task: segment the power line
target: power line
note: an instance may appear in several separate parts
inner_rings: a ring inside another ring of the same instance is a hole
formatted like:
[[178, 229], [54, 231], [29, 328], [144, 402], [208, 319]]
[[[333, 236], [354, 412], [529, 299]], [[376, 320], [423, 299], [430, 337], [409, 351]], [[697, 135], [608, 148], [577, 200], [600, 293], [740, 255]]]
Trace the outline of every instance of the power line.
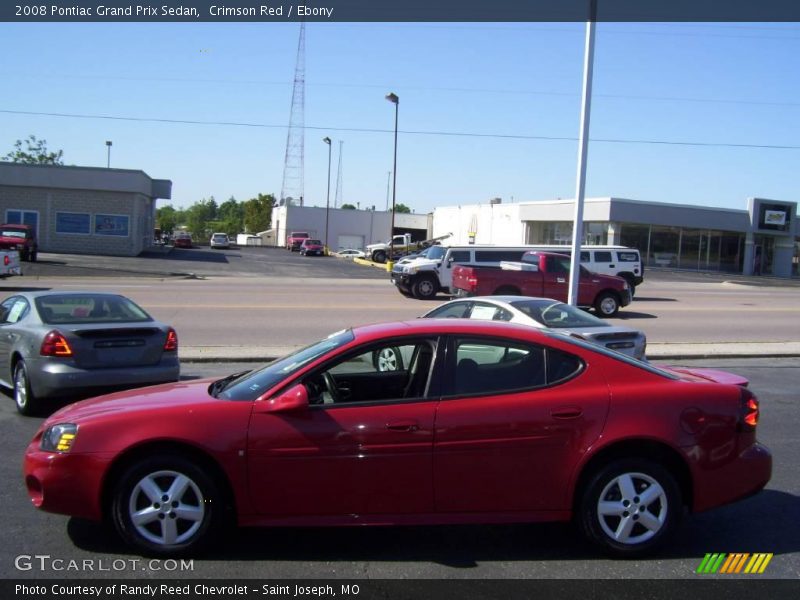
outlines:
[[[158, 123], [262, 128], [287, 129], [287, 125], [225, 121], [214, 121], [121, 116], [115, 115], [94, 115], [67, 113], [20, 111], [0, 109], [0, 113], [9, 114], [66, 118], [95, 119], [136, 122], [151, 122]], [[639, 139], [609, 138], [597, 138], [591, 137], [591, 141], [597, 143], [706, 147], [762, 149], [781, 150], [800, 150], [800, 146], [796, 145], [736, 143]], [[426, 130], [398, 130], [405, 135], [464, 137], [498, 139], [553, 141], [577, 141], [577, 137], [535, 135], [444, 131]], [[333, 127], [314, 126], [304, 125], [303, 130], [366, 133], [393, 133], [394, 129]]]

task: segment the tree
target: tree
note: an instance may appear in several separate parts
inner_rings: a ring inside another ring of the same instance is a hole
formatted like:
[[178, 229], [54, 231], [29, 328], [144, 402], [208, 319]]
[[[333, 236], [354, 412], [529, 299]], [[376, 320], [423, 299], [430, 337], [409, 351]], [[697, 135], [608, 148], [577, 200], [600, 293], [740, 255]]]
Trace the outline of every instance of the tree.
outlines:
[[412, 212], [410, 208], [405, 205], [401, 203], [395, 205], [395, 213], [405, 213], [409, 214]]
[[[39, 140], [34, 135], [30, 135], [26, 140], [17, 140], [14, 145], [15, 150], [9, 153], [2, 158], [14, 163], [33, 164], [63, 165], [63, 151], [51, 152], [47, 152], [46, 140]], [[26, 147], [23, 151], [23, 142]]]
[[165, 234], [171, 235], [178, 224], [178, 211], [171, 205], [167, 205], [156, 209], [156, 223], [158, 228]]
[[252, 198], [244, 203], [244, 223], [245, 231], [249, 233], [257, 233], [269, 229], [271, 222], [271, 216], [272, 208], [275, 203], [275, 197], [271, 194], [259, 194], [256, 198]]
[[341, 205], [340, 209], [356, 210], [356, 206], [348, 203], [346, 203]]

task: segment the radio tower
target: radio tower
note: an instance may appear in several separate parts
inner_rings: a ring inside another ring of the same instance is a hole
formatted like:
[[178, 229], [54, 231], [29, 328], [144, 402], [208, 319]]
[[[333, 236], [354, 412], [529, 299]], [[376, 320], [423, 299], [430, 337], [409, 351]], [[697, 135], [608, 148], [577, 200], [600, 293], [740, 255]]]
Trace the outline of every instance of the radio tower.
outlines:
[[284, 169], [280, 198], [281, 204], [286, 204], [288, 198], [302, 206], [304, 202], [304, 106], [305, 68], [305, 21], [301, 25], [298, 45], [289, 124], [287, 135]]
[[343, 141], [339, 140], [339, 148], [338, 167], [336, 188], [334, 208], [338, 207], [342, 201], [342, 155]]

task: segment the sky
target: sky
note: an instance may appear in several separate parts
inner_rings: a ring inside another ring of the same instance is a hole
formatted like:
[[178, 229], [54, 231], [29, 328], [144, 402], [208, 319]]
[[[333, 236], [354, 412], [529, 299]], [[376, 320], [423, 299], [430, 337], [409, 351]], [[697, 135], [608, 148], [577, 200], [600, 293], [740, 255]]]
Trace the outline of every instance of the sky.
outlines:
[[[306, 205], [326, 206], [329, 147], [321, 140], [332, 138], [330, 202], [386, 208], [388, 173], [392, 171], [395, 106], [384, 98], [391, 91], [399, 96], [396, 201], [424, 213], [438, 206], [483, 203], [494, 197], [513, 202], [575, 197], [585, 29], [583, 23], [307, 23], [305, 48], [304, 183]], [[11, 151], [15, 141], [32, 135], [46, 140], [49, 150], [63, 149], [65, 164], [104, 167], [107, 161], [106, 140], [112, 140], [111, 167], [142, 170], [151, 177], [173, 181], [171, 205], [182, 208], [204, 198], [248, 200], [260, 193], [281, 194], [300, 23], [0, 23], [0, 157]], [[597, 25], [586, 195], [744, 209], [748, 196], [798, 201], [797, 168], [800, 157], [800, 23], [601, 23]], [[341, 150], [341, 195], [336, 195]]]

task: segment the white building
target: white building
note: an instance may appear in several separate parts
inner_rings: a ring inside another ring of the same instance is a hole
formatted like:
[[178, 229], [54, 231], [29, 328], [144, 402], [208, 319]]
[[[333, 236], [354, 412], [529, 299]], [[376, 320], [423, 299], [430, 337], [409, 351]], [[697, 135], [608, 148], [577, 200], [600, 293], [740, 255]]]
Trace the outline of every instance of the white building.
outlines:
[[[639, 248], [645, 264], [688, 269], [763, 274], [787, 277], [797, 273], [798, 249], [797, 202], [749, 198], [746, 210], [726, 209], [641, 201], [608, 197], [587, 199], [585, 203], [582, 244], [616, 244]], [[433, 237], [447, 233], [455, 235], [447, 244], [571, 244], [574, 200], [554, 200], [505, 204], [493, 199], [488, 203], [437, 208], [434, 212], [431, 232]]]

